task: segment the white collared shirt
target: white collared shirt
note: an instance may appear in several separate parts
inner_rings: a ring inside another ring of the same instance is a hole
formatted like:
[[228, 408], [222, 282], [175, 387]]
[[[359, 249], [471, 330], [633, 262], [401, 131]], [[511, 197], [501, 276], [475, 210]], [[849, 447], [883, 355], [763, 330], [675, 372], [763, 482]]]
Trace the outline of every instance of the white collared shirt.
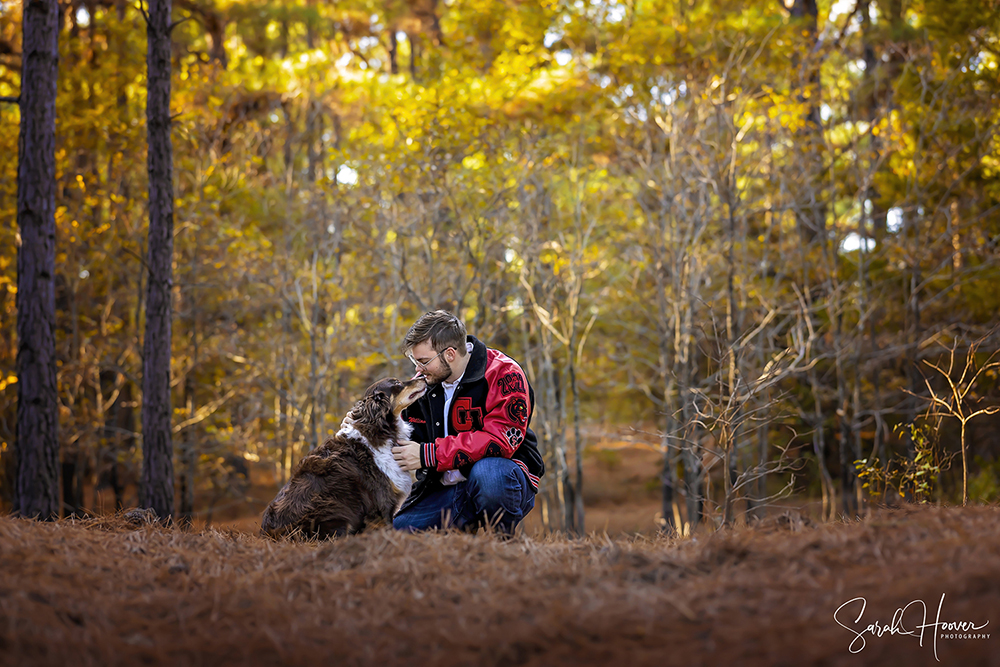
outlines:
[[443, 382], [440, 384], [443, 389], [445, 399], [443, 412], [444, 416], [444, 420], [443, 424], [444, 428], [444, 437], [449, 436], [448, 425], [449, 420], [448, 417], [450, 408], [454, 395], [456, 389], [464, 376], [464, 374], [453, 383]]
[[[444, 430], [444, 436], [448, 437], [449, 410], [456, 390], [465, 373], [452, 383], [444, 382], [441, 383], [445, 399], [443, 414]], [[453, 485], [468, 480], [458, 469], [445, 471], [442, 480], [442, 485]], [[467, 341], [467, 354], [471, 354], [473, 349], [473, 344]]]

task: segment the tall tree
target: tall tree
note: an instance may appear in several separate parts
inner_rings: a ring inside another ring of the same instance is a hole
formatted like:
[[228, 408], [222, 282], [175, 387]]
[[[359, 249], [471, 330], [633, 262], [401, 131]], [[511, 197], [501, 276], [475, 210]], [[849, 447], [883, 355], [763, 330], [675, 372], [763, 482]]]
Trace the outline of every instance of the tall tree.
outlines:
[[140, 490], [140, 506], [153, 508], [162, 519], [172, 515], [174, 499], [173, 480], [170, 377], [171, 347], [173, 224], [172, 146], [170, 133], [171, 63], [171, 0], [151, 0], [147, 17], [147, 125], [149, 192], [148, 281], [145, 334], [143, 348], [143, 460]]
[[58, 2], [54, 0], [25, 0], [23, 14], [23, 52], [20, 103], [21, 110], [17, 199], [17, 220], [21, 238], [17, 264], [18, 289], [16, 295], [18, 348], [17, 353], [18, 396], [17, 421], [17, 477], [14, 509], [22, 515], [47, 519], [57, 518], [59, 513], [58, 422], [55, 340], [55, 129], [58, 62]]

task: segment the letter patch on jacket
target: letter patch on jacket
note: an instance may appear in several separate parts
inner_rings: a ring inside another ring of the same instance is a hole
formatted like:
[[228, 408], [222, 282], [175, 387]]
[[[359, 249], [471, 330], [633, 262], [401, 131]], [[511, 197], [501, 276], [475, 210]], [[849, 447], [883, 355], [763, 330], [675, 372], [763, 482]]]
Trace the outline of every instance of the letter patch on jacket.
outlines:
[[516, 393], [527, 393], [523, 377], [520, 373], [512, 372], [500, 378], [499, 383], [502, 395], [507, 396]]
[[471, 397], [462, 397], [454, 400], [453, 415], [453, 422], [457, 432], [479, 431], [483, 429], [483, 412], [481, 407], [473, 407]]

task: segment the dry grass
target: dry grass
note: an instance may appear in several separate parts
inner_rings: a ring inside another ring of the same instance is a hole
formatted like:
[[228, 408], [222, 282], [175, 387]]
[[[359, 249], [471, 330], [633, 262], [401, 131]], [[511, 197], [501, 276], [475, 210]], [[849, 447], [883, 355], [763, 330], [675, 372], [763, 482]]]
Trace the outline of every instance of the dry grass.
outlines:
[[[942, 593], [947, 593], [942, 620], [964, 620], [1000, 622], [1000, 509], [993, 506], [963, 509], [915, 508], [881, 512], [863, 523], [814, 526], [778, 519], [764, 526], [684, 540], [612, 540], [596, 536], [583, 540], [518, 538], [507, 543], [489, 535], [433, 534], [406, 536], [385, 530], [325, 543], [275, 543], [235, 531], [188, 533], [151, 525], [132, 525], [120, 518], [46, 524], [0, 517], [0, 665], [329, 665], [380, 664], [457, 665], [683, 665], [936, 664], [929, 633], [922, 648], [914, 637], [870, 638], [861, 654], [849, 654], [850, 633], [833, 622], [833, 610], [856, 595], [867, 597], [866, 621], [890, 622], [893, 612], [913, 599], [926, 600], [932, 620]], [[940, 664], [998, 664], [997, 639], [938, 641]]]

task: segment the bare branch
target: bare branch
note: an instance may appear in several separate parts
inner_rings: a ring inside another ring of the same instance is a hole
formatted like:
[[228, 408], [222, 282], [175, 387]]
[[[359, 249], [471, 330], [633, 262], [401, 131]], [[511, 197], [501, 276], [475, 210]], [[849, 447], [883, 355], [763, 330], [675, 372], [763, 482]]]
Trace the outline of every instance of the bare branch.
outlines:
[[149, 16], [143, 5], [143, 0], [139, 0], [138, 9], [143, 17], [145, 22], [148, 26], [150, 21]]
[[191, 418], [179, 423], [173, 427], [172, 432], [176, 435], [186, 428], [202, 421], [206, 419], [213, 414], [226, 402], [236, 394], [236, 387], [221, 397], [197, 410]]

